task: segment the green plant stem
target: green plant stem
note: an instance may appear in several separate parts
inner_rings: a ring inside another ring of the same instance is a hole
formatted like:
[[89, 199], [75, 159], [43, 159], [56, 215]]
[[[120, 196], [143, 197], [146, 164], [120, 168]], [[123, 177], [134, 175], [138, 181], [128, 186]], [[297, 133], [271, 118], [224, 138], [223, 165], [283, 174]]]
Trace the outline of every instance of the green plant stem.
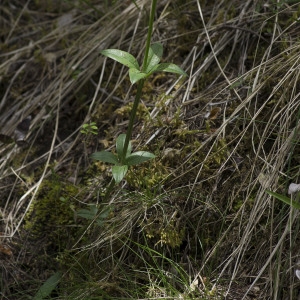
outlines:
[[152, 32], [153, 28], [154, 18], [156, 7], [157, 0], [153, 0], [152, 3], [151, 11], [150, 15], [149, 24], [148, 30], [147, 37], [146, 45], [144, 58], [142, 68], [142, 72], [144, 72], [146, 71], [148, 55], [150, 47], [151, 41]]
[[[124, 163], [130, 139], [131, 139], [133, 127], [138, 107], [141, 98], [142, 90], [144, 84], [144, 80], [140, 80], [138, 83], [136, 96], [133, 105], [130, 116], [129, 123], [126, 135], [126, 137], [124, 145], [122, 159], [122, 163]], [[148, 30], [146, 45], [144, 58], [142, 67], [142, 71], [146, 71], [148, 55], [150, 47], [152, 33], [154, 18], [157, 0], [153, 0], [152, 3], [150, 16]]]
[[123, 152], [122, 163], [124, 163], [128, 147], [129, 142], [131, 138], [134, 122], [136, 115], [139, 103], [141, 98], [143, 85], [144, 85], [144, 80], [140, 80], [138, 83], [137, 90], [135, 98], [132, 109], [130, 115], [129, 123], [126, 135]]

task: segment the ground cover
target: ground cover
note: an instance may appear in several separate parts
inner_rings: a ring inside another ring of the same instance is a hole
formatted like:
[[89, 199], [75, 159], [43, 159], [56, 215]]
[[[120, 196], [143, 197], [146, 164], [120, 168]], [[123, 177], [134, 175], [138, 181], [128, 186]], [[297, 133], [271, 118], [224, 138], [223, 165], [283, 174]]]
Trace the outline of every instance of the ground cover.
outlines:
[[[299, 225], [298, 210], [268, 194], [268, 190], [287, 196], [288, 187], [291, 182], [299, 184], [299, 48], [299, 21], [300, 7], [297, 1], [159, 1], [155, 18], [153, 40], [164, 45], [163, 61], [177, 63], [188, 75], [187, 79], [168, 73], [154, 73], [144, 87], [133, 134], [133, 148], [154, 153], [155, 159], [130, 168], [124, 181], [114, 188], [109, 198], [104, 197], [111, 178], [110, 165], [91, 160], [91, 153], [102, 150], [114, 151], [115, 138], [125, 132], [136, 89], [128, 79], [127, 69], [99, 54], [102, 49], [114, 48], [127, 51], [142, 59], [150, 8], [150, 1], [8, 1], [0, 4], [0, 266], [0, 299], [100, 299], [298, 299], [299, 280], [295, 275], [299, 254]], [[82, 133], [82, 125], [96, 122], [96, 135], [89, 131]], [[15, 140], [16, 130], [22, 133]]]

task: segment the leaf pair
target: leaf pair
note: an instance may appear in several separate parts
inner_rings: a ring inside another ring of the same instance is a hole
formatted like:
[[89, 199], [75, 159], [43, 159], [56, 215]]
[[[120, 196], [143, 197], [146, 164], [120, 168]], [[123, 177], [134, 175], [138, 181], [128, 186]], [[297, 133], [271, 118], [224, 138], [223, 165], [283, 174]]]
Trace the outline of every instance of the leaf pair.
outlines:
[[87, 123], [82, 125], [82, 129], [79, 131], [83, 134], [92, 134], [97, 135], [98, 133], [98, 128], [95, 122], [90, 122], [89, 124]]
[[163, 53], [163, 46], [159, 43], [155, 43], [150, 47], [145, 68], [142, 71], [135, 57], [129, 53], [121, 50], [115, 49], [110, 49], [102, 50], [101, 53], [103, 55], [113, 59], [118, 62], [128, 67], [129, 69], [129, 75], [131, 83], [133, 84], [142, 79], [145, 79], [153, 73], [158, 71], [162, 71], [174, 73], [185, 76], [187, 75], [180, 67], [172, 63], [163, 63], [159, 64]]
[[155, 155], [151, 153], [144, 151], [138, 151], [131, 154], [132, 148], [131, 142], [129, 142], [127, 150], [125, 157], [123, 157], [123, 151], [126, 137], [125, 133], [118, 136], [116, 143], [116, 149], [117, 155], [107, 151], [102, 151], [93, 153], [91, 157], [96, 160], [108, 163], [115, 164], [112, 168], [112, 174], [114, 179], [116, 183], [119, 183], [125, 176], [128, 170], [128, 167], [132, 165], [136, 165], [149, 160], [155, 157]]
[[91, 205], [86, 209], [80, 209], [77, 213], [77, 215], [81, 217], [89, 220], [93, 220], [95, 219], [97, 225], [101, 226], [102, 225], [104, 221], [108, 216], [111, 211], [111, 207], [108, 206], [105, 208], [100, 212], [99, 213], [98, 209], [96, 205]]

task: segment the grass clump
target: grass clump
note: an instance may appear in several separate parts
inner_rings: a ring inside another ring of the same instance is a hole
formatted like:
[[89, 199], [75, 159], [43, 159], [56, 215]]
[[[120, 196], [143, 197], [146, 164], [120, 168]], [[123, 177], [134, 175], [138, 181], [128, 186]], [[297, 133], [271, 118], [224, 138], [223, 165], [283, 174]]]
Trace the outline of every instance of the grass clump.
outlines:
[[[159, 1], [157, 9], [152, 43], [163, 43], [162, 62], [178, 63], [190, 76], [179, 80], [175, 74], [152, 74], [147, 79], [137, 111], [138, 118], [132, 124], [132, 149], [155, 153], [155, 159], [129, 169], [119, 186], [115, 185], [107, 192], [111, 177], [110, 170], [105, 163], [90, 161], [90, 154], [106, 150], [117, 156], [114, 150], [116, 138], [128, 130], [128, 114], [132, 108], [132, 97], [137, 91], [129, 85], [127, 70], [98, 54], [102, 49], [121, 49], [132, 54], [140, 61], [145, 48], [149, 7], [147, 1], [105, 3], [96, 0], [54, 5], [29, 2], [27, 7], [17, 0], [12, 3], [5, 0], [0, 9], [2, 13], [0, 34], [3, 52], [0, 57], [0, 133], [12, 137], [19, 121], [32, 114], [32, 120], [26, 139], [28, 147], [0, 144], [0, 227], [1, 293], [8, 299], [26, 299], [33, 296], [54, 273], [61, 272], [62, 278], [48, 298], [67, 299], [105, 298], [110, 299], [176, 299], [221, 299], [225, 297], [239, 299], [296, 299], [299, 281], [295, 274], [299, 253], [297, 206], [293, 205], [297, 196], [287, 194], [290, 183], [299, 184], [299, 85], [298, 81], [299, 41], [299, 5], [293, 1], [269, 2], [217, 1], [213, 2]], [[83, 123], [91, 126], [85, 126], [86, 132], [80, 133]]]

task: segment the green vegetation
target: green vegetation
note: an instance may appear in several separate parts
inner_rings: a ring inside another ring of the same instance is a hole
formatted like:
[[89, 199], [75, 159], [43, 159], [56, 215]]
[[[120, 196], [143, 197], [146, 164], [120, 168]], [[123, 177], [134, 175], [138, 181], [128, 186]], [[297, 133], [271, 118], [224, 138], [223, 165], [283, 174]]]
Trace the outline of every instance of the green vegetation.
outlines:
[[[114, 164], [112, 168], [112, 172], [115, 183], [120, 183], [125, 176], [128, 170], [128, 166], [139, 164], [155, 157], [153, 154], [145, 151], [140, 151], [131, 153], [132, 146], [130, 141], [135, 120], [142, 95], [142, 91], [145, 79], [155, 72], [161, 71], [175, 73], [185, 76], [187, 75], [181, 68], [174, 64], [170, 63], [159, 63], [162, 57], [163, 51], [163, 47], [161, 43], [156, 43], [150, 46], [155, 10], [157, 0], [152, 0], [151, 13], [149, 21], [147, 40], [142, 68], [141, 68], [134, 56], [124, 51], [116, 49], [112, 49], [102, 50], [101, 53], [102, 54], [113, 59], [129, 68], [129, 75], [131, 83], [133, 84], [140, 81], [132, 108], [126, 135], [119, 135], [116, 141], [116, 146], [117, 156], [107, 151], [95, 152], [92, 157], [97, 160]], [[110, 191], [111, 188], [107, 190]]]
[[[21, 0], [3, 0], [0, 6], [0, 97], [0, 290], [2, 299], [225, 299], [297, 299], [299, 277], [295, 271], [299, 263], [299, 120], [300, 112], [299, 89], [299, 3], [294, 1], [158, 1], [156, 5], [147, 1], [30, 1], [25, 5]], [[13, 143], [16, 126], [30, 114], [31, 123], [22, 146]]]
[[82, 128], [80, 132], [83, 134], [87, 134], [86, 135], [90, 134], [97, 135], [98, 133], [98, 128], [95, 122], [89, 122], [91, 123], [84, 124], [83, 123]]

